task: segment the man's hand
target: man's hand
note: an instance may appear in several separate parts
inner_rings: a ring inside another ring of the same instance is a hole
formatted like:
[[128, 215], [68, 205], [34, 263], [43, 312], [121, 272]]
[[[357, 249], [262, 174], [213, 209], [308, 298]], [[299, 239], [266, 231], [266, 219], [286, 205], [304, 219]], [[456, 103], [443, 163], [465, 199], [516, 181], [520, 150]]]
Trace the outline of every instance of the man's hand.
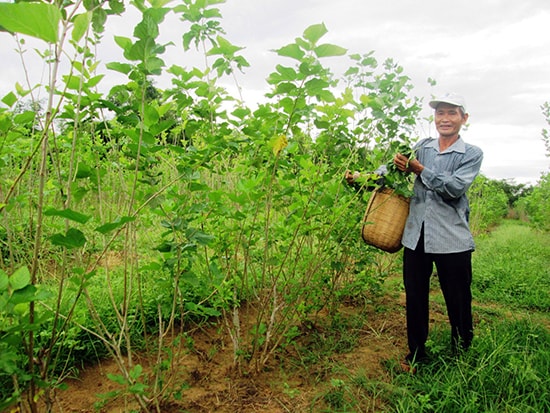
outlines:
[[418, 175], [421, 173], [424, 168], [424, 166], [416, 159], [409, 160], [409, 158], [401, 154], [397, 154], [394, 158], [394, 163], [398, 169], [404, 172], [412, 172]]
[[353, 174], [351, 171], [347, 170], [345, 173], [345, 177], [344, 177], [348, 184], [352, 185], [359, 176], [360, 175], [359, 172], [355, 172]]

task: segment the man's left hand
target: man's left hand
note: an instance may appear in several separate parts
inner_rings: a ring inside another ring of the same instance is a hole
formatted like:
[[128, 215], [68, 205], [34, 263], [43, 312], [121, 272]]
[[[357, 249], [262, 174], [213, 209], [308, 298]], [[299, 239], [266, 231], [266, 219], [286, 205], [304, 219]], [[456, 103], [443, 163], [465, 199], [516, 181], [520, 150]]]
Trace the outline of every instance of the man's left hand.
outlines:
[[424, 168], [422, 164], [416, 159], [409, 160], [409, 158], [401, 154], [397, 154], [394, 158], [394, 163], [398, 169], [404, 172], [412, 172], [418, 175], [421, 173]]

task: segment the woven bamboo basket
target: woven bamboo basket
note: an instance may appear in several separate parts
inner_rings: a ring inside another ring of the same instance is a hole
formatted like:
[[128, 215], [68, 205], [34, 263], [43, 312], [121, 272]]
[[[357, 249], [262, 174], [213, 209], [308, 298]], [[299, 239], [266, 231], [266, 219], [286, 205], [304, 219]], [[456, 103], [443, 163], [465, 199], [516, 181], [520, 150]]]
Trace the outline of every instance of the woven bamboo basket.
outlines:
[[394, 253], [400, 250], [402, 246], [401, 241], [406, 221], [409, 211], [409, 199], [394, 193], [393, 189], [385, 188], [381, 188], [374, 191], [367, 205], [362, 227], [362, 238], [368, 244], [387, 252]]

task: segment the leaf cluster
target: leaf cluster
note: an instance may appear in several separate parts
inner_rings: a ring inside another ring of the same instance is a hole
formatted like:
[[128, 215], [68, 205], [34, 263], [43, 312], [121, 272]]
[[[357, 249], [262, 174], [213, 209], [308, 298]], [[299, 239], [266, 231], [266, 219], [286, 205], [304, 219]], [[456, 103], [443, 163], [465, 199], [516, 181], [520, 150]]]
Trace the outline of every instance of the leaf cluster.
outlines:
[[[163, 398], [153, 390], [164, 387], [145, 383], [139, 369], [120, 360], [145, 344], [152, 330], [161, 349], [168, 329], [187, 321], [223, 316], [234, 347], [236, 366], [244, 371], [260, 371], [295, 332], [295, 327], [314, 313], [328, 307], [333, 315], [339, 302], [347, 296], [373, 293], [382, 278], [358, 237], [363, 201], [342, 183], [343, 172], [351, 167], [369, 171], [389, 161], [400, 145], [412, 136], [419, 105], [410, 95], [410, 80], [391, 59], [379, 66], [372, 53], [348, 55], [343, 47], [323, 42], [327, 29], [324, 24], [313, 24], [289, 44], [274, 51], [281, 60], [267, 79], [269, 90], [264, 101], [253, 110], [221, 86], [223, 78], [249, 66], [240, 48], [225, 38], [217, 5], [223, 1], [187, 0], [171, 8], [166, 1], [133, 2], [142, 15], [131, 36], [114, 38], [123, 53], [124, 61], [107, 63], [108, 69], [126, 76], [126, 83], [116, 84], [106, 95], [97, 90], [106, 81], [89, 46], [96, 43], [88, 29], [101, 9], [106, 13], [121, 11], [119, 3], [86, 2], [87, 12], [76, 16], [57, 4], [59, 14], [50, 23], [72, 30], [72, 45], [78, 57], [71, 60], [67, 70], [47, 85], [50, 99], [42, 112], [32, 105], [19, 114], [12, 111], [31, 90], [20, 87], [2, 99], [10, 109], [0, 111], [1, 180], [7, 239], [14, 239], [16, 223], [32, 228], [30, 247], [15, 255], [15, 245], [8, 245], [5, 264], [14, 267], [31, 261], [31, 289], [46, 283], [55, 293], [55, 299], [44, 302], [55, 316], [45, 324], [41, 340], [35, 340], [35, 331], [27, 325], [19, 338], [26, 346], [26, 356], [41, 361], [28, 380], [47, 376], [52, 384], [71, 351], [89, 355], [93, 346], [101, 343], [104, 352], [120, 361], [121, 372], [111, 378], [122, 383], [145, 411], [149, 401]], [[165, 67], [163, 55], [171, 44], [159, 44], [160, 29], [168, 12], [177, 14], [187, 26], [180, 45], [185, 52], [194, 46], [205, 56], [205, 68]], [[348, 56], [352, 66], [340, 80], [325, 61]], [[239, 319], [246, 302], [257, 310], [253, 328], [244, 332]], [[172, 86], [162, 91], [153, 84], [153, 75], [169, 75]], [[59, 274], [52, 276], [42, 270], [41, 257], [51, 257]], [[51, 42], [62, 40], [61, 34], [38, 31], [31, 34]], [[162, 381], [164, 372], [150, 380]], [[108, 261], [120, 256], [120, 264]]]

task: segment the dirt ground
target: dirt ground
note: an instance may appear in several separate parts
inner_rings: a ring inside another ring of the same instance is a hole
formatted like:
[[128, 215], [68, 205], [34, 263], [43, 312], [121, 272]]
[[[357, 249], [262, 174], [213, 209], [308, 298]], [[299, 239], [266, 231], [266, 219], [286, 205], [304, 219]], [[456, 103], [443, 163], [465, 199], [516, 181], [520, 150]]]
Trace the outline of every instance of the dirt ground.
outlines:
[[[406, 337], [403, 293], [396, 292], [393, 296], [380, 297], [367, 306], [348, 305], [340, 308], [341, 316], [359, 316], [363, 326], [354, 329], [358, 339], [350, 351], [328, 354], [329, 360], [318, 360], [316, 364], [305, 365], [299, 362], [300, 356], [295, 347], [282, 350], [260, 374], [237, 374], [233, 361], [233, 352], [230, 338], [222, 326], [211, 325], [191, 332], [193, 348], [186, 347], [175, 359], [174, 372], [168, 384], [173, 389], [181, 389], [180, 393], [173, 393], [169, 400], [162, 403], [160, 411], [168, 413], [182, 412], [203, 413], [209, 412], [226, 413], [241, 413], [256, 412], [271, 413], [320, 411], [324, 406], [322, 396], [330, 384], [330, 380], [337, 376], [333, 366], [339, 366], [341, 371], [349, 373], [360, 371], [370, 379], [389, 381], [389, 363], [395, 365], [406, 354]], [[77, 379], [66, 380], [67, 389], [56, 393], [55, 412], [97, 412], [112, 413], [137, 411], [138, 407], [132, 397], [111, 396], [103, 401], [100, 396], [120, 389], [107, 375], [120, 373], [115, 362], [107, 360], [84, 369]], [[319, 340], [323, 335], [317, 331], [314, 337], [306, 333], [298, 339], [303, 349], [308, 347], [308, 340]], [[155, 361], [143, 357], [133, 362], [143, 365], [146, 372]], [[443, 312], [436, 308], [431, 311], [436, 319], [445, 320]], [[323, 328], [322, 320], [313, 321], [308, 330]]]

